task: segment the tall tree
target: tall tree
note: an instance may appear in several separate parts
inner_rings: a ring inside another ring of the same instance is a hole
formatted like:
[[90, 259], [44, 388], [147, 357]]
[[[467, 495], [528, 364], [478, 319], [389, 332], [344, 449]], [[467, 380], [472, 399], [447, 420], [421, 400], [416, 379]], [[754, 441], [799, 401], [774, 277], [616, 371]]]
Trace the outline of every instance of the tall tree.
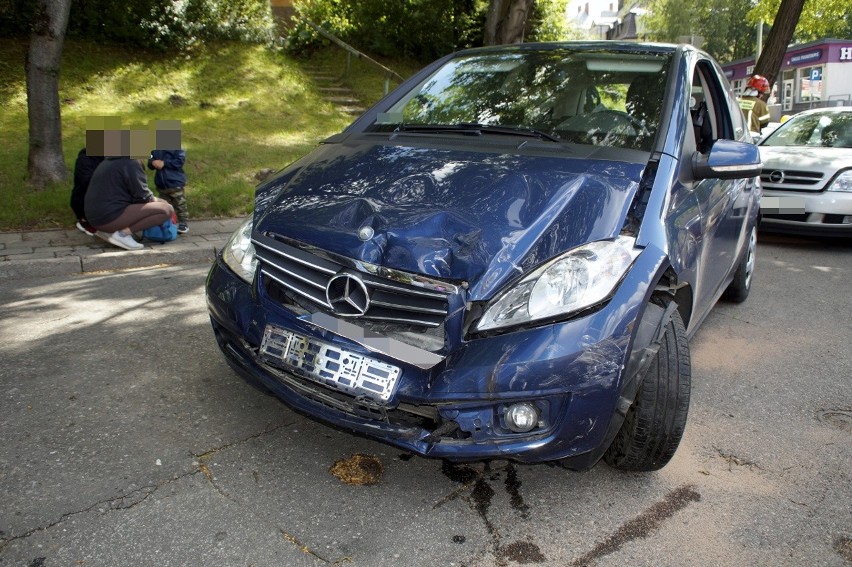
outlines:
[[[848, 0], [807, 0], [804, 5], [793, 36], [793, 42], [798, 43], [804, 43], [825, 38], [852, 39], [852, 13], [849, 9]], [[771, 25], [775, 22], [776, 15], [779, 11], [781, 0], [758, 0], [749, 12], [747, 17], [749, 24], [756, 25], [761, 21]]]
[[661, 41], [690, 41], [706, 51], [722, 62], [743, 58], [754, 54], [756, 34], [755, 26], [746, 21], [745, 16], [752, 7], [752, 0], [694, 0], [686, 10], [681, 0], [650, 0], [648, 7], [651, 12], [642, 18], [648, 38]]
[[763, 50], [755, 65], [754, 73], [765, 76], [771, 85], [773, 85], [778, 74], [789, 43], [792, 38], [804, 6], [805, 0], [782, 0]]
[[535, 0], [490, 0], [486, 18], [484, 45], [498, 45], [516, 43], [521, 43], [524, 38], [524, 34]]
[[46, 183], [65, 180], [67, 173], [62, 148], [61, 129], [61, 118], [58, 87], [61, 57], [70, 9], [71, 0], [36, 0], [33, 15], [30, 42], [26, 60], [27, 98], [29, 125], [29, 141], [28, 170], [30, 181], [35, 188], [42, 188]]

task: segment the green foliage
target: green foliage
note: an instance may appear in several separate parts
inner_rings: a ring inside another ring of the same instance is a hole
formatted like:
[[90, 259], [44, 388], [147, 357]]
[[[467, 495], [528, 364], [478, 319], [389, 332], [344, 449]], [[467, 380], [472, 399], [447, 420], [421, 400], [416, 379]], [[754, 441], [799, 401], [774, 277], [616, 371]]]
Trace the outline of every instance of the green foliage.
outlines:
[[[276, 170], [308, 153], [324, 138], [343, 129], [353, 119], [323, 99], [297, 61], [263, 46], [234, 42], [213, 42], [190, 49], [179, 57], [156, 50], [122, 47], [70, 38], [63, 53], [61, 88], [63, 150], [69, 172], [78, 151], [85, 143], [86, 116], [120, 116], [127, 127], [145, 127], [154, 120], [173, 119], [182, 121], [182, 141], [187, 153], [187, 196], [191, 215], [195, 218], [242, 215], [252, 210], [255, 174], [267, 167]], [[28, 127], [24, 67], [25, 42], [0, 39], [0, 68], [5, 79], [0, 85], [0, 190], [0, 230], [41, 227], [74, 226], [69, 202], [71, 182], [56, 185], [35, 193], [26, 183]], [[375, 97], [381, 94], [382, 77], [375, 70], [352, 65], [352, 79], [360, 83], [364, 72], [371, 74]], [[376, 101], [365, 97], [365, 105]]]
[[331, 43], [306, 23], [304, 19], [309, 20], [315, 24], [340, 37], [346, 37], [353, 26], [348, 18], [352, 14], [347, 0], [323, 0], [318, 2], [301, 2], [294, 5], [297, 15], [293, 20], [290, 31], [286, 37], [284, 43], [285, 49], [292, 54], [299, 55], [307, 55], [319, 48], [327, 46]]
[[[825, 38], [852, 39], [852, 11], [847, 0], [807, 0], [805, 4], [792, 39], [798, 44]], [[747, 18], [750, 23], [757, 24], [761, 19], [771, 26], [782, 0], [758, 0], [757, 4], [749, 11]]]
[[689, 38], [699, 36], [703, 39], [702, 48], [721, 62], [725, 62], [747, 57], [753, 55], [756, 45], [756, 27], [746, 21], [746, 15], [752, 7], [751, 0], [696, 0], [687, 8], [678, 0], [651, 0], [648, 6], [650, 13], [644, 16], [644, 23], [648, 39], [671, 42], [690, 41]]
[[[650, 13], [644, 19], [649, 38], [662, 41], [676, 41], [684, 36], [702, 36], [704, 40], [703, 48], [722, 62], [753, 56], [756, 48], [756, 29], [761, 19], [771, 26], [782, 0], [758, 0], [755, 5], [749, 0], [698, 0], [685, 10], [683, 3], [677, 0], [651, 0], [649, 5]], [[793, 38], [795, 42], [802, 43], [827, 37], [840, 38], [852, 38], [852, 15], [847, 0], [807, 0]]]
[[29, 27], [31, 22], [34, 5], [34, 0], [0, 0], [0, 37], [7, 37], [20, 36], [28, 33]]
[[[433, 60], [457, 49], [481, 44], [487, 2], [483, 0], [398, 0], [391, 2], [380, 0], [305, 0], [295, 4], [299, 17], [306, 18], [359, 49], [379, 56], [410, 58], [425, 62]], [[302, 21], [298, 19], [285, 41], [286, 48], [293, 54], [305, 54], [316, 48], [327, 44], [327, 40]]]
[[[116, 2], [112, 0], [71, 0], [71, 10], [67, 33], [69, 37], [73, 36], [124, 43], [141, 47], [184, 48], [201, 41], [218, 40], [236, 40], [258, 42], [271, 42], [273, 25], [268, 0], [135, 0], [131, 2]], [[19, 36], [28, 35], [34, 0], [0, 0], [0, 30], [3, 36]]]
[[533, 7], [533, 13], [531, 17], [531, 28], [526, 41], [535, 42], [560, 41], [572, 38], [572, 33], [565, 15], [568, 0], [537, 0]]

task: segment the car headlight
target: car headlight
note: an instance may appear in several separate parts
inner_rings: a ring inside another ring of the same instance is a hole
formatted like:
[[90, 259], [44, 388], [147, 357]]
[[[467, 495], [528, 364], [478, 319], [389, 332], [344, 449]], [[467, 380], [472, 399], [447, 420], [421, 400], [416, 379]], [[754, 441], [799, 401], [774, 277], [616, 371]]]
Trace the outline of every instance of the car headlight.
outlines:
[[827, 189], [828, 191], [847, 192], [852, 192], [852, 170], [847, 170], [840, 173], [830, 185]]
[[251, 236], [253, 225], [253, 217], [250, 216], [233, 234], [223, 249], [222, 257], [224, 261], [237, 276], [249, 283], [253, 282], [257, 263], [254, 246], [251, 241]]
[[475, 331], [483, 331], [562, 316], [594, 306], [609, 297], [641, 251], [635, 247], [635, 238], [620, 235], [616, 240], [594, 242], [578, 247], [535, 270], [491, 303], [475, 327]]

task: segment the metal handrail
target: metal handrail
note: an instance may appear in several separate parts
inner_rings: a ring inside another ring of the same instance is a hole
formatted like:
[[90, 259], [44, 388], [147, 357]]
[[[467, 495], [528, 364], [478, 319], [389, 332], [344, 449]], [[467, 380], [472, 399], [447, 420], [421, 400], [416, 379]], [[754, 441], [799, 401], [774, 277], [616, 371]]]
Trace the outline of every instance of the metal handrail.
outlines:
[[365, 60], [378, 67], [385, 72], [384, 94], [389, 93], [389, 81], [392, 76], [398, 78], [401, 82], [405, 79], [396, 72], [371, 58], [367, 55], [348, 44], [321, 27], [306, 18], [300, 18], [308, 25], [320, 34], [328, 39], [343, 49], [347, 52], [347, 67], [346, 74], [348, 74], [352, 55]]

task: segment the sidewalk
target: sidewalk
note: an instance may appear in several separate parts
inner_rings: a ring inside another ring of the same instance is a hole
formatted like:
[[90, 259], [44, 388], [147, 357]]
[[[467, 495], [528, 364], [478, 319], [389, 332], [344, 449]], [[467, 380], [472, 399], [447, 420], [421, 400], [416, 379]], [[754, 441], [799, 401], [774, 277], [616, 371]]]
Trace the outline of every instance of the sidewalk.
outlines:
[[98, 237], [86, 235], [74, 228], [26, 232], [0, 232], [0, 280], [29, 277], [55, 276], [166, 265], [210, 263], [214, 260], [214, 249], [220, 250], [242, 221], [241, 217], [223, 219], [193, 220], [189, 223], [190, 233], [179, 235], [177, 240], [163, 244], [144, 241], [145, 249], [136, 251], [129, 251], [115, 246]]

